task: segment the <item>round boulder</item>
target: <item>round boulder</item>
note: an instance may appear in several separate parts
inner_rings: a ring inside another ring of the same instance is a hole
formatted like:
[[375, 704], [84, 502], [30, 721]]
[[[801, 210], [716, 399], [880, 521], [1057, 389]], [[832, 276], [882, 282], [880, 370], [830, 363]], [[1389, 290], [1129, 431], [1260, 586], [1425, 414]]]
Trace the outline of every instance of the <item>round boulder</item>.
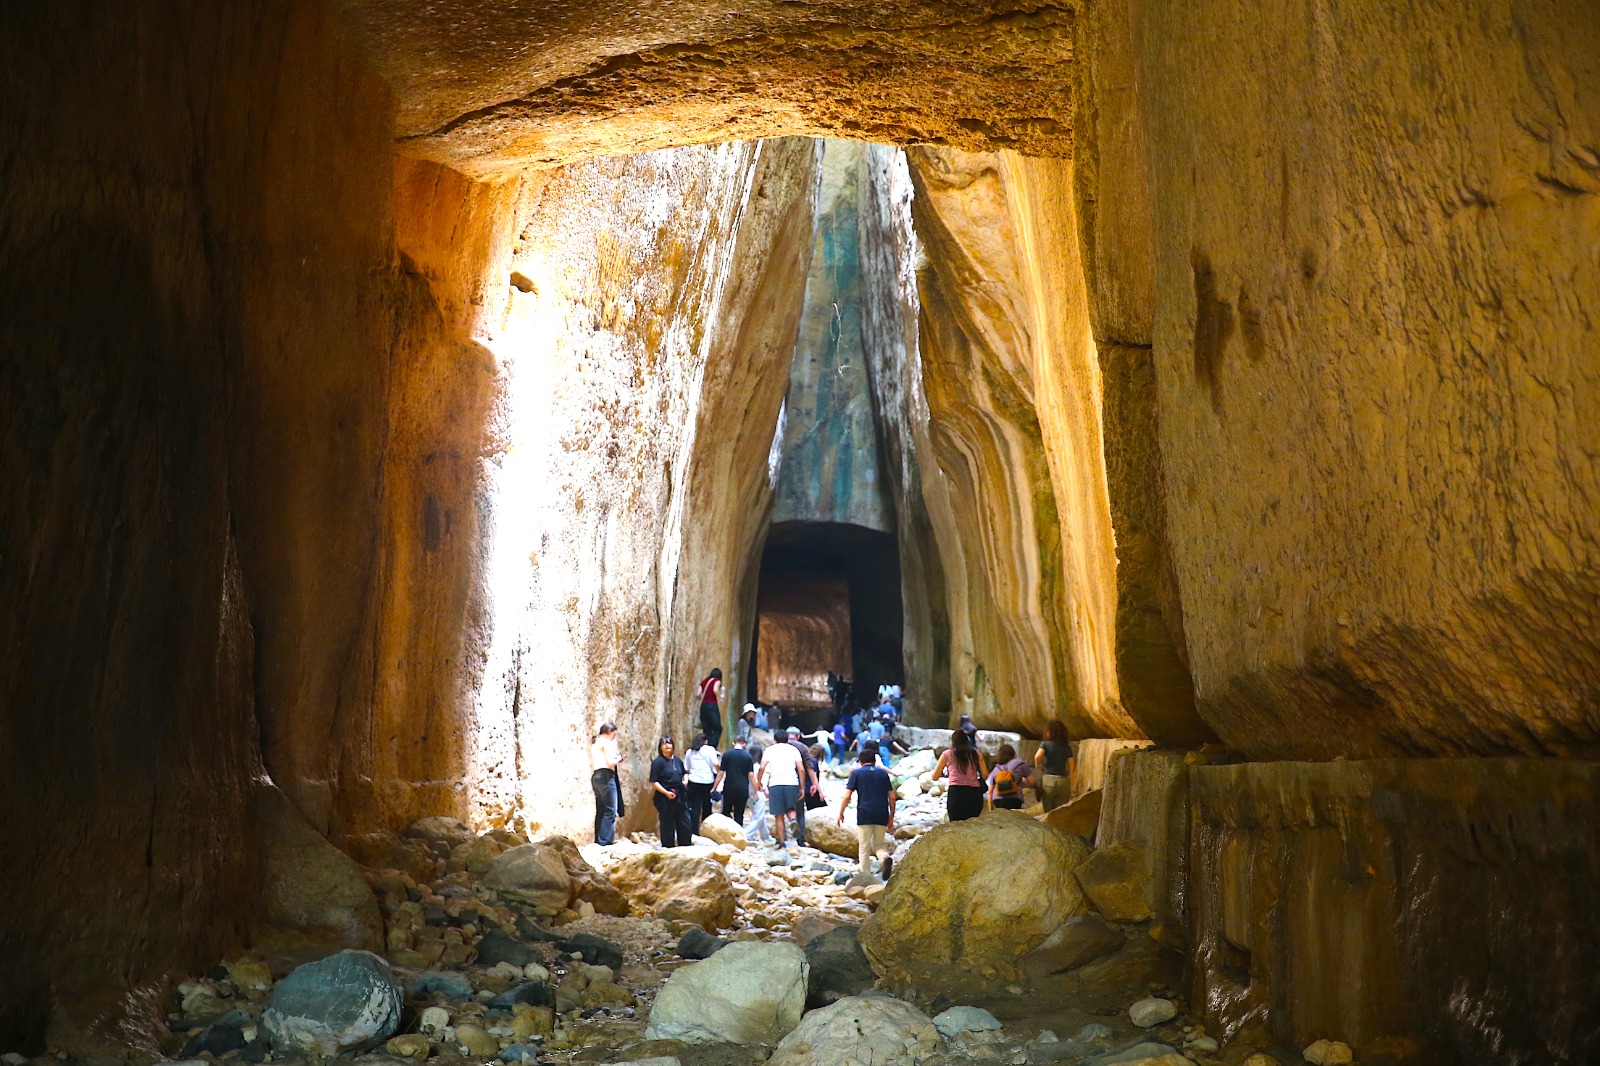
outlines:
[[672, 917], [687, 921], [710, 932], [733, 925], [737, 910], [732, 886], [722, 865], [710, 858], [678, 854], [669, 850], [647, 852], [626, 857], [611, 865], [607, 871], [611, 881], [639, 911], [660, 915], [659, 906], [673, 900]]
[[942, 1038], [930, 1019], [917, 1008], [901, 1000], [885, 996], [849, 997], [807, 1014], [799, 1026], [783, 1039], [766, 1066], [813, 1066], [822, 1062], [834, 1066], [917, 1066], [931, 1059], [939, 1050]]
[[297, 968], [275, 986], [260, 1023], [275, 1052], [330, 1057], [342, 1052], [372, 1046], [392, 1036], [398, 1028], [403, 1002], [401, 989], [386, 961], [370, 952], [348, 950]]
[[566, 907], [571, 897], [572, 884], [559, 851], [540, 844], [527, 844], [504, 851], [493, 860], [484, 879], [485, 884], [502, 897], [530, 905], [540, 913], [555, 914]]
[[1036, 947], [1068, 919], [1092, 910], [1073, 873], [1090, 851], [1083, 841], [1018, 812], [998, 809], [978, 818], [940, 826], [918, 840], [899, 864], [876, 912], [861, 929], [860, 942], [877, 973], [895, 978], [948, 975], [953, 968], [970, 971], [997, 963], [1011, 964]]
[[728, 943], [708, 959], [676, 969], [662, 987], [652, 1008], [646, 1039], [675, 1039], [690, 1043], [774, 1044], [796, 1027], [805, 1009], [809, 968], [804, 952], [792, 944], [751, 942]]

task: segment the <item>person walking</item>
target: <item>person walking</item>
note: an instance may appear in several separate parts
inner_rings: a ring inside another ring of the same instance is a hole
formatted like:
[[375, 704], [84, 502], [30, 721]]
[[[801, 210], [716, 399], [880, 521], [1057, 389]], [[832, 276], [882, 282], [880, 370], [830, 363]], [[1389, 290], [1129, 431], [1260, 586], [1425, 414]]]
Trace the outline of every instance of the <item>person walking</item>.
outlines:
[[996, 754], [996, 762], [986, 779], [990, 804], [995, 808], [1019, 810], [1024, 806], [1023, 784], [1032, 774], [1031, 768], [1017, 756], [1014, 746], [1009, 743], [1002, 743]]
[[713, 668], [705, 678], [700, 681], [697, 689], [699, 700], [699, 716], [701, 727], [714, 748], [719, 746], [723, 731], [723, 724], [720, 706], [724, 693], [721, 668]]
[[852, 796], [857, 798], [858, 873], [863, 880], [872, 874], [871, 863], [875, 856], [881, 860], [881, 879], [887, 881], [892, 871], [892, 852], [887, 845], [887, 834], [893, 831], [895, 808], [898, 797], [889, 774], [876, 765], [877, 752], [864, 750], [847, 780], [845, 792], [838, 813], [837, 824], [842, 825]]
[[787, 742], [797, 750], [801, 757], [801, 794], [794, 811], [796, 824], [795, 839], [797, 844], [802, 847], [806, 846], [806, 819], [808, 807], [807, 800], [816, 785], [815, 775], [811, 771], [810, 747], [806, 743], [798, 727], [791, 725], [786, 730]]
[[718, 774], [712, 791], [722, 791], [722, 813], [742, 826], [746, 808], [755, 784], [755, 762], [747, 748], [748, 737], [736, 735], [731, 748], [722, 755]]
[[720, 759], [717, 751], [705, 734], [698, 734], [693, 739], [685, 758], [687, 794], [691, 832], [698, 833], [702, 820], [713, 812], [711, 796], [720, 766]]
[[674, 741], [664, 735], [658, 742], [658, 753], [652, 762], [649, 777], [653, 793], [652, 798], [658, 814], [661, 847], [689, 846], [692, 836], [685, 785], [685, 767], [683, 761], [674, 755]]
[[831, 731], [830, 744], [832, 751], [832, 761], [838, 765], [843, 765], [845, 758], [845, 754], [847, 739], [845, 725], [842, 719], [835, 723]]
[[757, 787], [765, 793], [769, 810], [773, 819], [773, 834], [779, 847], [786, 844], [786, 823], [796, 816], [796, 808], [800, 805], [801, 787], [805, 778], [804, 761], [797, 746], [779, 741], [767, 747], [762, 755], [757, 777]]
[[958, 729], [952, 733], [952, 747], [940, 755], [933, 772], [934, 780], [948, 775], [950, 783], [947, 793], [947, 818], [952, 822], [978, 817], [984, 809], [984, 792], [983, 783], [988, 770], [984, 757], [965, 731]]
[[616, 739], [617, 727], [612, 723], [608, 722], [601, 725], [591, 745], [590, 752], [592, 770], [591, 782], [596, 808], [594, 836], [596, 844], [608, 846], [615, 843], [615, 830], [618, 819], [624, 812], [617, 769], [621, 760], [620, 749]]
[[1046, 723], [1045, 738], [1034, 756], [1034, 764], [1039, 773], [1038, 789], [1044, 809], [1049, 811], [1070, 801], [1073, 754], [1065, 724], [1060, 719], [1052, 719]]

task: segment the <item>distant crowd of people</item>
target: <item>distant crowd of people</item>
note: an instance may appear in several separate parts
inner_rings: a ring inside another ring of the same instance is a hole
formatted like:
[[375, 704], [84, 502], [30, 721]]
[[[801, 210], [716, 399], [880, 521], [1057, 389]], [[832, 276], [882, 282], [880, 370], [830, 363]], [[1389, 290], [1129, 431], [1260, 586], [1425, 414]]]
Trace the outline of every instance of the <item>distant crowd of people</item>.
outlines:
[[[680, 756], [672, 736], [659, 737], [648, 777], [662, 847], [687, 846], [720, 801], [723, 814], [742, 825], [753, 840], [805, 845], [807, 811], [826, 806], [820, 787], [821, 763], [854, 761], [837, 818], [841, 825], [852, 798], [856, 803], [861, 870], [878, 857], [885, 880], [892, 866], [886, 841], [893, 830], [897, 794], [888, 771], [896, 758], [910, 753], [894, 734], [905, 709], [899, 684], [879, 685], [875, 706], [844, 710], [854, 686], [830, 672], [827, 687], [834, 706], [828, 727], [805, 735], [797, 725], [784, 726], [781, 709], [748, 702], [741, 709], [730, 746], [722, 752], [724, 688], [722, 670], [713, 668], [696, 686], [700, 729]], [[979, 746], [976, 726], [964, 714], [933, 770], [934, 780], [947, 779], [947, 816], [952, 822], [977, 817], [987, 807], [1019, 809], [1025, 805], [1025, 788], [1032, 786], [1047, 809], [1068, 800], [1072, 752], [1064, 724], [1052, 719], [1031, 766], [1006, 742], [997, 747], [992, 766]], [[595, 798], [595, 841], [603, 845], [614, 844], [617, 822], [627, 813], [617, 770], [623, 760], [614, 723], [602, 724], [591, 745], [592, 786]], [[756, 743], [774, 731], [770, 745]]]

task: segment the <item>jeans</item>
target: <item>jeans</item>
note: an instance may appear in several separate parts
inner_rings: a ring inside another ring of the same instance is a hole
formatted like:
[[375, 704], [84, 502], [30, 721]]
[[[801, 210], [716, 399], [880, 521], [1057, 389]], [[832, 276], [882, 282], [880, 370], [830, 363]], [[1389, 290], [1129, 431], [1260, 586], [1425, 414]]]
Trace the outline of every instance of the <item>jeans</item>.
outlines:
[[658, 793], [654, 800], [658, 813], [661, 847], [687, 846], [692, 843], [692, 832], [688, 805], [681, 792], [679, 798], [670, 800]]
[[596, 810], [594, 835], [596, 844], [608, 845], [615, 843], [615, 835], [618, 812], [618, 786], [615, 772], [606, 768], [592, 772], [591, 784], [595, 799]]

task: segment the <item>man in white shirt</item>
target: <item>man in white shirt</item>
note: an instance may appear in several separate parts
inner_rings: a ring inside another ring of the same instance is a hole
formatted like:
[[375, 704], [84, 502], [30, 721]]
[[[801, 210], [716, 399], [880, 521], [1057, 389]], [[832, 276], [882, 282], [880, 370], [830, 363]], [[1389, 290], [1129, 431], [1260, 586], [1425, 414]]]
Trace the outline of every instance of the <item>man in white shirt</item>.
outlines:
[[774, 832], [778, 846], [783, 846], [786, 839], [785, 824], [793, 818], [802, 793], [802, 786], [810, 781], [808, 770], [797, 748], [791, 744], [780, 742], [767, 747], [763, 754], [757, 777], [757, 786], [765, 792], [774, 822]]
[[616, 822], [624, 811], [617, 772], [621, 760], [620, 749], [616, 738], [617, 726], [608, 722], [601, 726], [590, 748], [591, 768], [591, 783], [596, 805], [595, 828], [595, 842], [602, 845], [614, 845]]

